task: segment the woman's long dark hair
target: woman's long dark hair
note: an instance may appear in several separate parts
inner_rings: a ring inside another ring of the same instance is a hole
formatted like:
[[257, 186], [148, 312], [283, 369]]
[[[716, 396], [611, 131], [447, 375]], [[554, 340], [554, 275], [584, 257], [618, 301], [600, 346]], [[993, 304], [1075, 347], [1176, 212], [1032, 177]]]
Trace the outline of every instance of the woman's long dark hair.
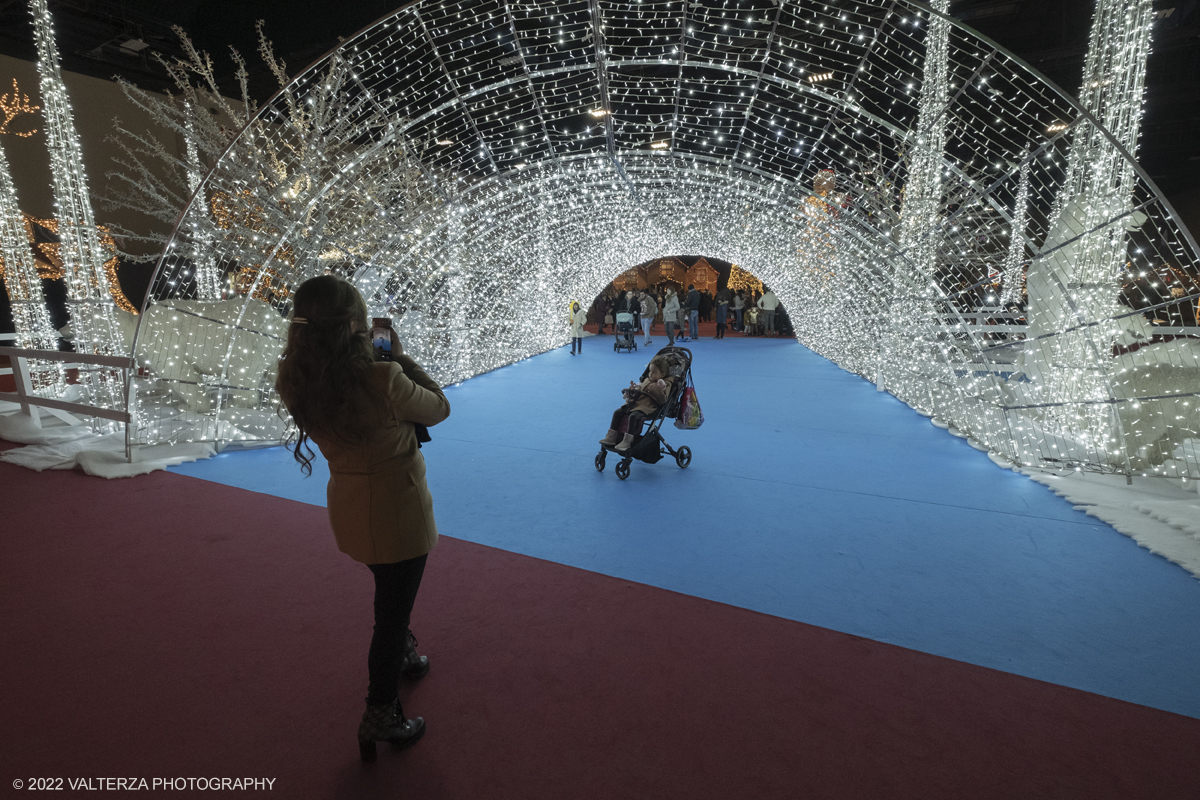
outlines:
[[333, 437], [352, 442], [365, 442], [371, 429], [378, 424], [377, 413], [383, 409], [383, 398], [371, 389], [370, 372], [375, 359], [368, 330], [355, 330], [355, 321], [367, 326], [367, 308], [361, 295], [352, 284], [334, 276], [324, 275], [302, 282], [293, 296], [293, 321], [288, 331], [287, 342], [278, 370], [276, 388], [299, 430], [294, 442], [294, 455], [305, 475], [310, 475], [314, 452], [307, 444], [310, 432], [315, 429]]

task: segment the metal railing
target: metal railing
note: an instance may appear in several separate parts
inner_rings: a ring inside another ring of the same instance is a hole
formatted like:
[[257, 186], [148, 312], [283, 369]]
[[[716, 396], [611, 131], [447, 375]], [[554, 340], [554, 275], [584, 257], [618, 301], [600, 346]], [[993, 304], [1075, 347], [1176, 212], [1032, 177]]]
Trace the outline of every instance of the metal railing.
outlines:
[[[74, 414], [113, 420], [129, 425], [132, 418], [129, 409], [115, 409], [45, 397], [35, 394], [31, 381], [28, 364], [30, 360], [64, 362], [64, 368], [77, 368], [87, 366], [96, 366], [123, 370], [127, 379], [129, 370], [134, 369], [134, 360], [126, 356], [107, 356], [58, 351], [38, 350], [0, 346], [0, 357], [7, 357], [11, 363], [11, 368], [0, 370], [0, 374], [13, 374], [16, 392], [0, 392], [0, 400], [19, 404], [20, 412], [30, 417], [36, 427], [42, 427], [39, 409], [43, 409], [71, 425], [83, 424]], [[3, 335], [3, 340], [12, 340], [13, 335]]]

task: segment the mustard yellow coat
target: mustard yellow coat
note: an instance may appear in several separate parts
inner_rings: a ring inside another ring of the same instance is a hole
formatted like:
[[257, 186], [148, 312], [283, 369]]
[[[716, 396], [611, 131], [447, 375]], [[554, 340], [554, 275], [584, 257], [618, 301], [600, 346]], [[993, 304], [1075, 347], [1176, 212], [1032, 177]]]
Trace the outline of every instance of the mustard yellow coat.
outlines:
[[310, 436], [328, 462], [330, 475], [327, 491], [329, 520], [339, 549], [355, 560], [367, 564], [395, 563], [430, 553], [438, 538], [431, 498], [425, 479], [425, 463], [417, 444], [414, 423], [432, 426], [448, 418], [451, 408], [440, 387], [408, 355], [400, 355], [395, 362], [376, 362], [372, 378], [387, 396], [388, 413], [367, 444], [353, 444], [323, 435], [320, 431], [310, 431]]

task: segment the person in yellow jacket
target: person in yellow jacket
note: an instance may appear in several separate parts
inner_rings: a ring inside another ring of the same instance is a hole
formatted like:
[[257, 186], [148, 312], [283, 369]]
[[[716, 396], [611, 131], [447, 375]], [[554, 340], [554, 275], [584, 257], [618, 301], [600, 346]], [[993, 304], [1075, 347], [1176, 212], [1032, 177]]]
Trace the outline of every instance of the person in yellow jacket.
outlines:
[[419, 655], [408, 623], [429, 553], [438, 539], [423, 457], [419, 449], [417, 426], [433, 426], [449, 417], [450, 406], [441, 389], [404, 350], [392, 331], [392, 361], [376, 361], [369, 336], [366, 304], [353, 284], [326, 274], [301, 283], [293, 297], [294, 312], [275, 385], [297, 428], [293, 454], [306, 474], [311, 474], [312, 449], [308, 442], [315, 442], [328, 463], [330, 475], [327, 491], [329, 521], [339, 550], [369, 567], [375, 580], [374, 631], [368, 655], [369, 681], [367, 707], [358, 730], [361, 758], [374, 760], [377, 740], [405, 746], [416, 742], [426, 730], [422, 717], [407, 719], [398, 699], [397, 684], [401, 676], [417, 680], [429, 672], [428, 658]]

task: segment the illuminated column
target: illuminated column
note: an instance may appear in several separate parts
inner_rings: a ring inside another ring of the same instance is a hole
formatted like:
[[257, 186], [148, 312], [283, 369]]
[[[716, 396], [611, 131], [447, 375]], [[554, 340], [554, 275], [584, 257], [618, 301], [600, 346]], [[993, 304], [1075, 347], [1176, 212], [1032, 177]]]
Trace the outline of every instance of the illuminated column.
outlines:
[[[197, 298], [203, 300], [220, 300], [223, 288], [220, 271], [212, 252], [213, 236], [210, 216], [206, 213], [201, 215], [194, 214], [190, 215], [193, 219], [200, 218], [205, 229], [196, 236], [197, 247], [195, 254], [195, 281]], [[187, 132], [185, 136], [185, 153], [188, 166], [187, 179], [189, 194], [194, 194], [201, 183], [206, 170], [200, 160], [199, 149], [196, 139], [195, 108], [189, 103], [186, 126]], [[197, 198], [197, 204], [201, 207], [207, 209], [205, 196]]]
[[[896, 273], [911, 275], [912, 286], [891, 286], [894, 298], [888, 300], [887, 320], [884, 324], [878, 358], [906, 366], [897, 371], [893, 365], [884, 366], [888, 374], [881, 376], [887, 385], [914, 396], [918, 383], [932, 381], [931, 372], [915, 379], [913, 370], [936, 370], [928, 356], [931, 345], [923, 336], [913, 336], [909, 325], [897, 321], [936, 320], [936, 311], [922, 296], [929, 296], [929, 286], [937, 269], [937, 240], [934, 234], [942, 199], [942, 167], [946, 140], [944, 116], [949, 100], [948, 85], [949, 25], [942, 17], [929, 13], [917, 119], [907, 146], [908, 159], [903, 202], [898, 228], [897, 243], [904, 257]], [[948, 10], [948, 0], [932, 0], [932, 10], [944, 13]], [[944, 414], [931, 399], [929, 411]]]
[[[1152, 0], [1098, 0], [1079, 99], [1084, 107], [1130, 154], [1136, 154], [1152, 18]], [[1104, 319], [1113, 306], [1118, 288], [1117, 278], [1126, 261], [1125, 231], [1120, 223], [1083, 236], [1079, 241], [1061, 249], [1030, 273], [1031, 324], [1041, 333], [1063, 326], [1063, 288], [1069, 291], [1085, 321]], [[1074, 130], [1065, 179], [1052, 211], [1050, 233], [1043, 249], [1049, 250], [1078, 235], [1103, 226], [1128, 212], [1134, 183], [1133, 166], [1095, 126], [1083, 121]]]
[[[16, 347], [49, 350], [58, 350], [58, 335], [52, 327], [35, 262], [26, 235], [23, 219], [6, 155], [0, 146], [0, 257], [4, 261], [0, 269], [10, 301], [17, 340]], [[35, 390], [54, 386], [57, 392], [62, 383], [62, 371], [57, 365], [36, 362], [30, 366], [30, 376]]]
[[1013, 208], [1009, 247], [1002, 269], [1002, 286], [1000, 300], [1001, 306], [1021, 302], [1023, 293], [1023, 266], [1025, 259], [1025, 234], [1028, 216], [1028, 203], [1030, 184], [1031, 165], [1027, 147], [1022, 156], [1017, 192]]
[[[926, 50], [915, 134], [916, 144], [909, 144], [909, 158], [899, 240], [900, 247], [924, 274], [932, 275], [936, 269], [936, 243], [930, 234], [936, 223], [942, 194], [941, 173], [946, 140], [944, 114], [948, 101], [948, 58], [949, 24], [941, 17], [931, 14], [925, 39]], [[936, 11], [947, 13], [949, 0], [933, 0], [931, 6]]]
[[[1031, 265], [1028, 278], [1030, 337], [1044, 337], [1024, 353], [1024, 371], [1034, 380], [1040, 401], [1054, 403], [1091, 403], [1056, 420], [1057, 426], [1096, 453], [1107, 453], [1111, 463], [1124, 462], [1119, 421], [1106, 404], [1113, 397], [1109, 373], [1112, 343], [1120, 332], [1114, 317], [1125, 310], [1118, 303], [1120, 277], [1127, 259], [1127, 228], [1138, 224], [1136, 215], [1130, 215], [1135, 179], [1133, 165], [1095, 125], [1083, 120], [1075, 126], [1064, 180], [1051, 215], [1050, 230], [1042, 249], [1050, 254]], [[1152, 18], [1152, 0], [1098, 0], [1080, 94], [1081, 105], [1130, 153], [1136, 153]]]
[[[114, 318], [115, 305], [110, 294], [115, 274], [111, 277], [104, 268], [105, 261], [94, 219], [80, 145], [66, 91], [61, 76], [47, 0], [30, 0], [39, 57], [38, 64], [61, 245], [60, 253], [64, 268], [75, 348], [78, 352], [111, 355], [123, 354], [125, 348]], [[107, 371], [86, 371], [81, 373], [93, 379], [80, 381], [96, 403], [112, 407], [120, 404], [124, 392], [119, 381], [110, 380]]]

